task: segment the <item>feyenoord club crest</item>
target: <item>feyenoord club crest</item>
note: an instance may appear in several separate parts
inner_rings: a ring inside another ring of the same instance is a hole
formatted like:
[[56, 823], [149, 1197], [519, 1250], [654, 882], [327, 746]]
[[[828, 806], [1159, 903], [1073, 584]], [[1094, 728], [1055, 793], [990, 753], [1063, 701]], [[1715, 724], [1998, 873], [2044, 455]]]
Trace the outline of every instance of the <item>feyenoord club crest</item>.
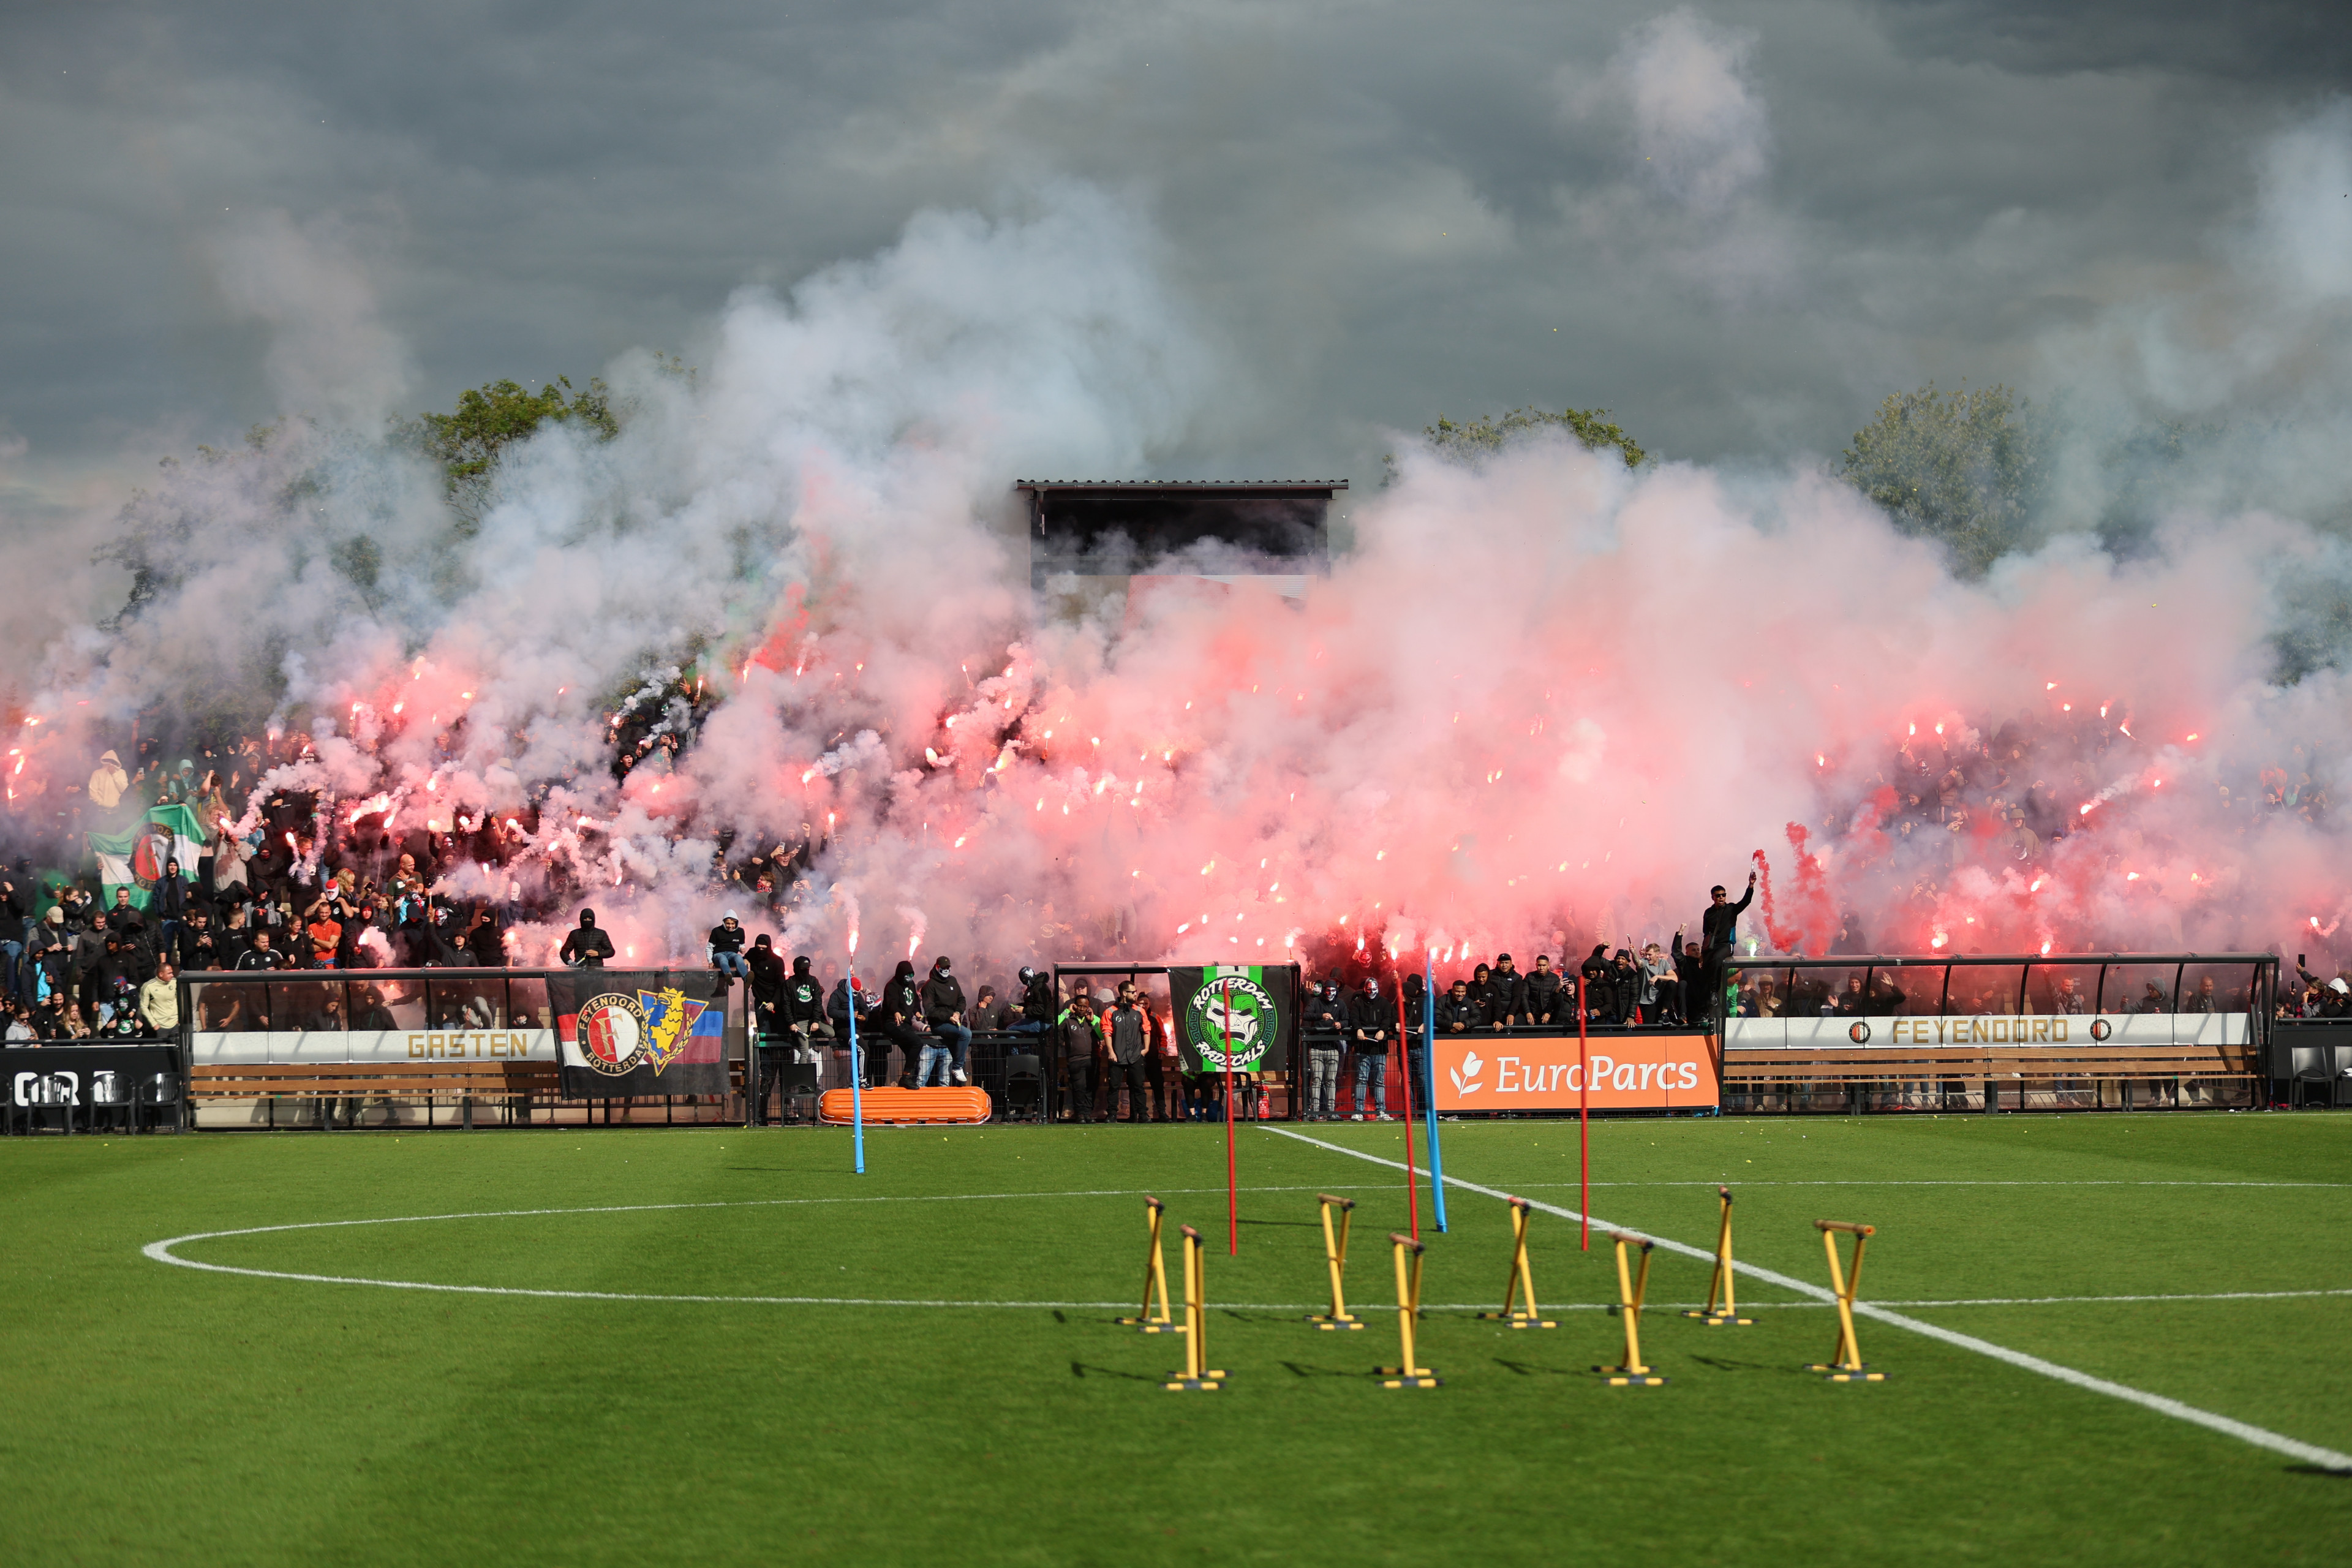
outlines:
[[1850, 1026], [1848, 1033], [1850, 1040], [1858, 1045], [1866, 1044], [1872, 1037], [1872, 1028], [1867, 1023], [1858, 1022]]
[[586, 1065], [604, 1075], [619, 1076], [631, 1071], [642, 1060], [648, 1034], [644, 1009], [634, 996], [615, 992], [598, 994], [581, 1006], [576, 1021], [578, 1049]]
[[578, 1048], [587, 1066], [606, 1076], [621, 1076], [642, 1065], [661, 1072], [682, 1052], [708, 1003], [691, 1000], [674, 987], [653, 992], [600, 994], [582, 1005], [576, 1024]]

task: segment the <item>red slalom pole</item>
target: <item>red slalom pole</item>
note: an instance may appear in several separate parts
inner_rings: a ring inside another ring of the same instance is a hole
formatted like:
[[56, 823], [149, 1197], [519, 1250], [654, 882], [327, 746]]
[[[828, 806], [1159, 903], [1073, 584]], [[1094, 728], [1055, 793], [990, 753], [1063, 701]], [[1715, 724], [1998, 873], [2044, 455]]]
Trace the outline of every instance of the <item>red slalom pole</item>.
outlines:
[[1412, 1139], [1412, 1106], [1407, 1053], [1406, 1034], [1402, 1026], [1405, 1015], [1401, 982], [1392, 959], [1391, 980], [1397, 990], [1397, 1005], [1401, 1026], [1397, 1045], [1399, 1080], [1402, 1100], [1402, 1120], [1405, 1142], [1405, 1168], [1407, 1182], [1410, 1233], [1415, 1241], [1419, 1240], [1417, 1191]]
[[1228, 1146], [1229, 1205], [1229, 1256], [1238, 1256], [1237, 1182], [1234, 1146], [1233, 1058], [1233, 1044], [1230, 1005], [1230, 979], [1223, 983], [1221, 993], [1224, 1006], [1224, 1103]]
[[1580, 1076], [1580, 1248], [1589, 1251], [1590, 1240], [1589, 1100], [1590, 1076], [1588, 1047], [1588, 1026], [1584, 983], [1580, 971], [1576, 984], [1576, 998], [1579, 1016]]

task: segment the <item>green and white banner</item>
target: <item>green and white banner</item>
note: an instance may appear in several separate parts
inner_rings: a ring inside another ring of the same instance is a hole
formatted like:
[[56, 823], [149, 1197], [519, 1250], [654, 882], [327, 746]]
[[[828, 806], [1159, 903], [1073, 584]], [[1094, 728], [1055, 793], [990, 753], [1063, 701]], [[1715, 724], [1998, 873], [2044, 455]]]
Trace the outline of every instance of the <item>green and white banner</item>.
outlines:
[[88, 833], [88, 838], [102, 885], [102, 905], [111, 907], [116, 888], [128, 889], [132, 906], [145, 910], [170, 860], [176, 857], [184, 881], [194, 881], [202, 841], [196, 812], [184, 804], [155, 806], [140, 824], [122, 834]]
[[1171, 968], [1169, 973], [1180, 1056], [1183, 1070], [1222, 1072], [1226, 1069], [1229, 1041], [1232, 1070], [1238, 1072], [1281, 1070], [1287, 1067], [1299, 1009], [1299, 970], [1297, 964], [1275, 965], [1213, 965], [1195, 968]]

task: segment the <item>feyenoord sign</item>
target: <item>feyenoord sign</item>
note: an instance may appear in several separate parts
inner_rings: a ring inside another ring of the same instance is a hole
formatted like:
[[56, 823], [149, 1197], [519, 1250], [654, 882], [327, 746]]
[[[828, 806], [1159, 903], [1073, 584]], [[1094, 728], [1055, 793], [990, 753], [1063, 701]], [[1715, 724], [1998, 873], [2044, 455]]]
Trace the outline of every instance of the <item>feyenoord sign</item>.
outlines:
[[1280, 1070], [1289, 1064], [1289, 1037], [1298, 1013], [1298, 966], [1286, 965], [1231, 965], [1171, 969], [1170, 975], [1181, 1061], [1185, 1071], [1223, 1072], [1226, 1068], [1227, 1042], [1230, 1038], [1234, 1072]]
[[717, 973], [583, 971], [549, 979], [566, 1099], [726, 1093], [728, 1086], [723, 1047], [724, 993], [717, 990]]

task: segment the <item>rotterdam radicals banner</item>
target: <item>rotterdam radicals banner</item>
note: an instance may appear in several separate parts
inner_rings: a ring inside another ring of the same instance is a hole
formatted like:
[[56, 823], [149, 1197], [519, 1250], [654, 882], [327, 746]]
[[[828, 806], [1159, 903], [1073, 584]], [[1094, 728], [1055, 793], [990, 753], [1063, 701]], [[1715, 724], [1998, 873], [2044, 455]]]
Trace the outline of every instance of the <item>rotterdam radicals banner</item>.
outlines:
[[718, 972], [582, 970], [550, 975], [548, 983], [562, 1072], [562, 1094], [568, 1099], [723, 1094], [730, 1089], [723, 1041], [724, 1001]]
[[1194, 968], [1171, 968], [1169, 973], [1181, 1062], [1185, 1072], [1223, 1072], [1226, 1067], [1226, 1042], [1230, 1029], [1234, 1072], [1281, 1070], [1289, 1066], [1289, 1038], [1298, 1016], [1299, 968], [1295, 964], [1276, 965], [1214, 965]]

